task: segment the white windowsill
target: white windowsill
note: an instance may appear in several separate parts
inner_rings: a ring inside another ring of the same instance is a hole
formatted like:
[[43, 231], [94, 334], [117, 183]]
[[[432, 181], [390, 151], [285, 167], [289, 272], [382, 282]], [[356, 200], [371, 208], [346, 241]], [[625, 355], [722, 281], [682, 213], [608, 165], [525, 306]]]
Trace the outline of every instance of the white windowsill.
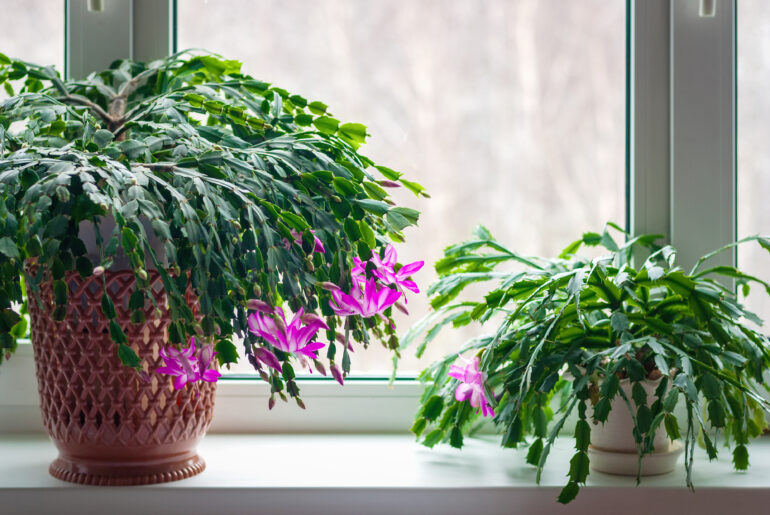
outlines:
[[770, 501], [770, 439], [759, 439], [750, 446], [752, 467], [746, 474], [733, 471], [726, 451], [718, 462], [710, 463], [700, 450], [695, 461], [696, 494], [685, 489], [682, 467], [670, 475], [646, 478], [638, 488], [633, 478], [616, 477], [593, 472], [577, 500], [565, 508], [554, 502], [564, 481], [572, 443], [562, 439], [551, 454], [540, 488], [534, 485], [534, 469], [524, 463], [524, 451], [501, 450], [494, 439], [470, 439], [462, 452], [443, 446], [430, 450], [415, 444], [413, 438], [403, 435], [208, 435], [199, 448], [209, 467], [201, 475], [182, 481], [147, 487], [88, 487], [61, 482], [47, 475], [47, 465], [56, 455], [55, 447], [44, 437], [0, 435], [0, 512], [12, 514], [41, 513], [107, 513], [118, 515], [124, 513], [205, 514], [209, 513], [332, 514], [462, 514], [484, 515], [519, 513], [531, 515], [550, 513], [592, 514], [616, 512], [630, 515], [637, 513], [762, 513]]

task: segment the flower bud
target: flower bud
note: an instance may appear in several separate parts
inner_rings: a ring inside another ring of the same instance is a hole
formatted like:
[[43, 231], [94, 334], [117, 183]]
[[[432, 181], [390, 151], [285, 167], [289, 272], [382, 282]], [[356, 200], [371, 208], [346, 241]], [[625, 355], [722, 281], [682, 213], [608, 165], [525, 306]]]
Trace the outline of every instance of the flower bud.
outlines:
[[271, 395], [270, 399], [269, 397], [268, 406], [269, 410], [272, 410], [275, 405], [276, 401], [275, 402], [275, 397]]
[[393, 181], [387, 180], [381, 180], [377, 182], [379, 183], [378, 184], [384, 187], [396, 188], [402, 186], [398, 183]]
[[331, 291], [339, 291], [340, 287], [333, 283], [329, 282], [321, 282], [316, 284], [324, 290]]
[[274, 308], [269, 304], [261, 300], [257, 299], [250, 299], [247, 303], [247, 307], [249, 310], [258, 311], [263, 313], [270, 314], [274, 313]]
[[313, 360], [313, 363], [316, 369], [321, 375], [326, 376], [327, 372], [323, 364], [320, 360]]
[[396, 302], [394, 305], [398, 310], [407, 315], [409, 315], [409, 313], [406, 307], [400, 302]]
[[148, 279], [148, 275], [146, 271], [143, 269], [142, 269], [138, 271], [137, 274], [142, 280], [146, 280]]
[[99, 277], [102, 276], [105, 270], [103, 266], [98, 266], [93, 269], [93, 274], [95, 277]]
[[306, 409], [306, 407], [303, 401], [298, 397], [296, 397], [295, 400], [298, 406], [302, 409]]
[[344, 382], [342, 373], [337, 365], [331, 362], [330, 367], [331, 373], [334, 378], [340, 385], [344, 385]]

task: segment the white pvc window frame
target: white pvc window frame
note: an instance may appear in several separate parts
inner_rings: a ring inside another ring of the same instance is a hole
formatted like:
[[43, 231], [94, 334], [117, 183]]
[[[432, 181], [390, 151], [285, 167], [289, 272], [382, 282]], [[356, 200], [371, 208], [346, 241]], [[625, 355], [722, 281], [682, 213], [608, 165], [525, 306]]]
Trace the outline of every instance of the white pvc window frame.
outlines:
[[[666, 234], [679, 252], [679, 265], [688, 268], [703, 254], [736, 240], [736, 0], [629, 0], [628, 5], [629, 26], [628, 101], [628, 196], [629, 228], [633, 234], [650, 233]], [[735, 265], [736, 252], [726, 252], [713, 260], [713, 264]]]
[[[736, 0], [627, 0], [627, 226], [632, 233], [665, 233], [679, 250], [680, 264], [689, 266], [702, 254], [736, 239], [735, 166], [735, 34]], [[257, 380], [220, 380], [212, 432], [404, 432], [409, 429], [422, 387], [414, 380], [398, 380], [391, 389], [385, 379], [350, 380], [343, 388], [331, 381], [303, 380], [300, 385], [308, 410], [279, 402], [271, 414], [266, 411], [269, 386]], [[69, 77], [82, 77], [123, 57], [150, 61], [175, 51], [175, 0], [67, 0], [66, 67]], [[0, 432], [41, 431], [31, 346], [20, 347], [12, 363], [0, 372], [0, 390], [10, 394], [0, 397]], [[725, 253], [718, 258], [719, 264], [735, 264], [735, 253]]]

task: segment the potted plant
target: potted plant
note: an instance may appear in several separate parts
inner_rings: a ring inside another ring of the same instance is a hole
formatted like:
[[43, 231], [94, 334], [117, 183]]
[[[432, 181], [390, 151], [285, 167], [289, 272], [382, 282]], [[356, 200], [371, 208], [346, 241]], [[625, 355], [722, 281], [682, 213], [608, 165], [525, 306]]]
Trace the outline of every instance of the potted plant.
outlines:
[[[553, 259], [522, 256], [499, 244], [484, 227], [476, 230], [474, 240], [448, 247], [436, 266], [440, 279], [428, 289], [435, 312], [416, 325], [401, 342], [405, 346], [429, 329], [416, 352], [421, 353], [443, 325], [463, 326], [496, 318], [494, 334], [471, 339], [457, 355], [450, 355], [428, 367], [420, 376], [427, 384], [412, 431], [430, 448], [442, 441], [460, 449], [465, 436], [489, 416], [505, 447], [529, 446], [526, 461], [538, 468], [537, 481], [553, 444], [571, 415], [576, 416], [574, 428], [575, 452], [569, 464], [568, 482], [557, 499], [564, 504], [573, 499], [589, 473], [589, 465], [601, 461], [600, 470], [642, 475], [645, 460], [670, 462], [655, 465], [648, 473], [665, 472], [678, 453], [668, 444], [683, 439], [687, 485], [690, 489], [695, 441], [701, 442], [711, 460], [717, 457], [717, 437], [731, 450], [735, 469], [742, 470], [749, 466], [747, 442], [765, 428], [764, 412], [770, 405], [760, 394], [767, 388], [763, 375], [770, 363], [768, 339], [749, 324], [762, 322], [738, 302], [737, 294], [719, 279], [734, 280], [746, 295], [750, 282], [770, 291], [770, 285], [730, 266], [703, 267], [711, 257], [747, 241], [756, 241], [770, 251], [770, 240], [752, 236], [702, 257], [689, 272], [677, 267], [675, 248], [655, 245], [658, 235], [629, 236], [610, 223], [602, 234], [588, 232]], [[468, 284], [488, 280], [496, 283], [481, 300], [457, 302], [455, 298]], [[576, 254], [582, 245], [603, 247], [607, 253], [592, 260]], [[610, 232], [614, 228], [628, 241], [617, 243]], [[495, 271], [500, 265], [519, 265], [515, 271]], [[621, 452], [632, 450], [632, 471]], [[647, 252], [647, 259], [631, 260]], [[674, 408], [683, 410], [681, 421]]]
[[378, 166], [357, 151], [367, 136], [364, 125], [338, 122], [322, 102], [311, 101], [241, 73], [239, 62], [184, 52], [149, 64], [123, 60], [83, 80], [64, 80], [52, 69], [0, 56], [0, 80], [10, 97], [0, 104], [0, 360], [8, 358], [25, 332], [28, 309], [45, 426], [61, 453], [50, 469], [57, 478], [94, 484], [133, 484], [180, 479], [204, 469], [194, 447], [210, 423], [218, 368], [238, 361], [240, 352], [271, 386], [270, 404], [292, 397], [303, 408], [294, 368], [314, 368], [325, 375], [327, 368], [341, 384], [350, 367], [349, 353], [354, 340], [367, 345], [376, 338], [395, 351], [398, 343], [391, 315], [410, 283], [407, 275], [421, 264], [401, 267], [388, 240], [402, 241], [402, 230], [418, 221], [418, 211], [393, 205], [386, 188], [404, 186], [419, 196], [423, 189], [389, 168]]

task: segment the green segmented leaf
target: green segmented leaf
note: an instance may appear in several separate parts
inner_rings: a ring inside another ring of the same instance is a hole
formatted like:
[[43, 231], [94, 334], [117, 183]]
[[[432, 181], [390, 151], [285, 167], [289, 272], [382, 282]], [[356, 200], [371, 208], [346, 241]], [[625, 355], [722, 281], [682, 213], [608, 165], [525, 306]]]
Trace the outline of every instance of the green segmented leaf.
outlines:
[[733, 463], [736, 470], [746, 470], [749, 465], [749, 456], [748, 451], [745, 445], [738, 445], [733, 451]]
[[435, 420], [441, 413], [444, 407], [444, 398], [438, 395], [434, 395], [429, 398], [424, 405], [422, 411], [422, 415], [426, 420], [431, 421]]
[[132, 368], [139, 368], [141, 365], [141, 361], [137, 354], [132, 348], [125, 344], [120, 344], [118, 348], [118, 354], [119, 358], [124, 365]]

